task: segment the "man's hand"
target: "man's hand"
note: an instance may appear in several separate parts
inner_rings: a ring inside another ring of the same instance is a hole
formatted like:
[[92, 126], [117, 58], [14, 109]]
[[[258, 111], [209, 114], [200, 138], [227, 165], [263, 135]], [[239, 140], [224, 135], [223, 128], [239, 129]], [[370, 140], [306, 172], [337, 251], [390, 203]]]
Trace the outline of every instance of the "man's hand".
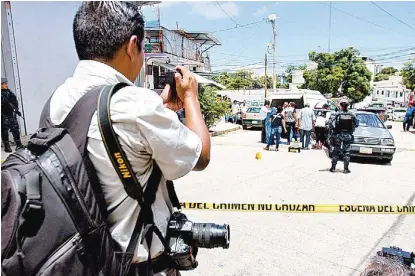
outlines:
[[190, 129], [197, 135], [198, 135], [202, 142], [202, 148], [200, 156], [194, 170], [202, 170], [206, 168], [210, 161], [210, 137], [208, 129], [201, 113], [199, 100], [198, 99], [198, 88], [196, 80], [189, 70], [181, 66], [176, 67], [182, 74], [176, 73], [175, 78], [177, 94], [177, 98], [182, 102], [186, 112], [186, 126]]
[[175, 68], [181, 72], [182, 73], [175, 73], [175, 78], [177, 94], [179, 99], [183, 102], [184, 102], [185, 98], [191, 97], [196, 98], [198, 97], [198, 85], [196, 80], [193, 74], [186, 68], [182, 66], [178, 66]]
[[167, 84], [160, 95], [161, 99], [162, 98], [164, 106], [176, 112], [177, 111], [183, 108], [183, 102], [180, 98], [176, 97], [177, 100], [175, 101], [171, 101], [172, 97], [172, 92], [169, 84]]

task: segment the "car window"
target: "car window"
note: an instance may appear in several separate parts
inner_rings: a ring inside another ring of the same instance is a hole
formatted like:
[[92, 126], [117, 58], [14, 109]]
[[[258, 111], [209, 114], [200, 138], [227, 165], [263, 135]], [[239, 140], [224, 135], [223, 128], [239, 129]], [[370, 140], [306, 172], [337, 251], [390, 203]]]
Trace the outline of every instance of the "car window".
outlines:
[[357, 114], [356, 116], [359, 122], [359, 126], [375, 127], [380, 128], [384, 128], [384, 126], [383, 124], [377, 115], [371, 114]]
[[406, 110], [404, 109], [395, 109], [394, 112], [406, 112]]
[[248, 108], [247, 113], [259, 113], [260, 112], [260, 108], [256, 108], [250, 107], [252, 108]]

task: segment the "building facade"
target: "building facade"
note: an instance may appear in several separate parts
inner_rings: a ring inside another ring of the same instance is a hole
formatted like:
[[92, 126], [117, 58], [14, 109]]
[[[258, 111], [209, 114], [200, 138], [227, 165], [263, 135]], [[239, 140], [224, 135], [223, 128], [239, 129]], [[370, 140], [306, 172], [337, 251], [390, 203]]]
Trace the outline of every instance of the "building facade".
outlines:
[[373, 101], [378, 101], [393, 105], [394, 106], [405, 106], [408, 101], [408, 97], [411, 91], [405, 87], [402, 83], [402, 76], [390, 76], [388, 80], [381, 81], [373, 83], [372, 98]]

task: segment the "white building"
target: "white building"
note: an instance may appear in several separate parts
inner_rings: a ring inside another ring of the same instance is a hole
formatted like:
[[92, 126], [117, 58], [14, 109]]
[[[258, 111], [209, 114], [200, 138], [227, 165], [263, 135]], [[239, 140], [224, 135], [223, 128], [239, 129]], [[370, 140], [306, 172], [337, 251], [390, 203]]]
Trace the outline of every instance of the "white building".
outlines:
[[381, 71], [382, 69], [382, 65], [378, 63], [374, 62], [376, 61], [368, 57], [361, 57], [363, 61], [364, 61], [367, 68], [371, 73], [371, 79], [370, 84], [371, 88], [374, 84], [374, 81], [375, 75]]
[[410, 90], [405, 87], [402, 83], [402, 76], [390, 76], [388, 80], [381, 81], [373, 83], [372, 99], [375, 101], [385, 102], [394, 105], [404, 105], [407, 103]]

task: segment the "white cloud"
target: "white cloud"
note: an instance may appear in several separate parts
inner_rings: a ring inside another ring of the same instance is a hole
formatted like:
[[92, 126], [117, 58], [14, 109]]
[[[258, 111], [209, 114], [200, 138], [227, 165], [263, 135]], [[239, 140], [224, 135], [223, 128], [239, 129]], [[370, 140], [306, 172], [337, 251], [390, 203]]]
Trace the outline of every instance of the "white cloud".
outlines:
[[259, 16], [264, 15], [268, 13], [268, 10], [266, 6], [261, 6], [263, 7], [257, 8], [257, 9], [254, 13], [253, 15], [255, 16]]
[[224, 10], [230, 17], [234, 18], [239, 16], [239, 11], [240, 9], [238, 5], [234, 2], [220, 2], [221, 7], [215, 2], [193, 2], [190, 4], [192, 7], [192, 12], [196, 14], [204, 17], [208, 19], [218, 19], [227, 18], [226, 14], [222, 11]]

